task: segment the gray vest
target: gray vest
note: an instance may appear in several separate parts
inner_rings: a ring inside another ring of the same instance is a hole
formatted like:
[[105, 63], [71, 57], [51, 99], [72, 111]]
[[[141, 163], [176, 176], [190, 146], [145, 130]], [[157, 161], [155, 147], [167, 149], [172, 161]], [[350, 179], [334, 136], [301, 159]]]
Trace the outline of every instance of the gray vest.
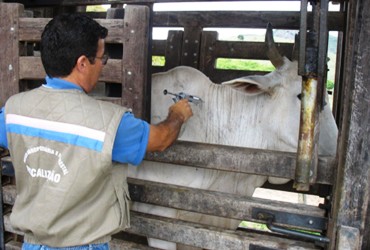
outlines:
[[30, 243], [43, 244], [57, 247], [78, 245], [92, 243], [101, 243], [109, 241], [111, 235], [129, 226], [129, 196], [126, 179], [127, 165], [113, 166], [112, 159], [112, 149], [117, 129], [124, 113], [127, 109], [117, 105], [96, 100], [77, 90], [60, 90], [50, 89], [43, 86], [31, 91], [19, 93], [8, 100], [5, 107], [8, 144], [15, 170], [16, 178], [17, 196], [10, 219], [14, 228], [25, 233], [25, 241]]

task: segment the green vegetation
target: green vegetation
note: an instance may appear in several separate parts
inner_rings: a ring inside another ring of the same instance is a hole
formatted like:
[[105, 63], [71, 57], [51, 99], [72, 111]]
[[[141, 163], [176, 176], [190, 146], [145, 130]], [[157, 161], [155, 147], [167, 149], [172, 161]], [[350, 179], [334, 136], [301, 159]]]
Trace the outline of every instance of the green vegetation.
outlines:
[[91, 5], [86, 7], [86, 12], [104, 12], [107, 10], [101, 5]]
[[330, 90], [334, 89], [334, 82], [331, 80], [327, 80], [327, 85], [326, 86], [328, 90]]
[[238, 70], [259, 71], [273, 71], [275, 68], [271, 63], [270, 61], [262, 60], [258, 60], [238, 59], [222, 58], [218, 58], [216, 61], [216, 66], [214, 66], [218, 69], [227, 69]]
[[152, 66], [164, 66], [165, 64], [165, 57], [163, 56], [152, 56]]
[[267, 228], [266, 224], [259, 223], [247, 221], [242, 221], [239, 226], [240, 227], [252, 229], [264, 231], [271, 231]]

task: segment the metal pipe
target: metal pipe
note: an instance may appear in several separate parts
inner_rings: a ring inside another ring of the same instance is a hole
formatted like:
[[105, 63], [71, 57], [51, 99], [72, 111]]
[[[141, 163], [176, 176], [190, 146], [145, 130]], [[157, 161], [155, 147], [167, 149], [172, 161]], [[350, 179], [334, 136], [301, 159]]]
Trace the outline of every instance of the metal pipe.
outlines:
[[303, 77], [302, 88], [302, 97], [300, 124], [299, 139], [298, 143], [297, 158], [297, 163], [295, 175], [295, 186], [297, 190], [308, 191], [309, 189], [309, 179], [313, 176], [312, 165], [315, 164], [314, 149], [314, 143], [315, 123], [316, 121], [315, 116], [316, 108], [317, 86], [317, 78], [309, 77]]
[[[318, 70], [318, 66], [323, 67], [324, 62], [323, 57], [326, 55], [326, 47], [323, 40], [327, 39], [325, 24], [328, 22], [326, 17], [328, 1], [324, 0], [320, 3], [314, 2], [310, 2], [313, 6], [313, 25], [311, 30], [307, 34], [307, 24], [302, 24], [307, 21], [307, 5], [307, 0], [302, 0], [301, 11], [301, 16], [300, 38], [307, 38], [299, 44], [305, 46], [300, 48], [299, 73], [302, 77], [302, 89], [300, 127], [297, 154], [297, 162], [295, 176], [295, 188], [300, 191], [308, 191], [311, 183], [315, 181], [318, 161], [318, 148], [319, 120], [318, 118], [323, 96], [322, 87], [325, 71], [322, 69]], [[319, 56], [319, 52], [325, 55]], [[321, 85], [319, 86], [318, 81]]]

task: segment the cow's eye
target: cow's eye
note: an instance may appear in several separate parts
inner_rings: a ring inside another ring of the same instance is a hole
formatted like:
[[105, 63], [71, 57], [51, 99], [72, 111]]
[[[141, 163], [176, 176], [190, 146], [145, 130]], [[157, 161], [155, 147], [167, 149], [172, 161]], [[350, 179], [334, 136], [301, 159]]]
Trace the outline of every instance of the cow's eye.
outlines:
[[297, 97], [300, 101], [302, 97], [302, 96], [301, 92], [300, 94], [297, 95]]

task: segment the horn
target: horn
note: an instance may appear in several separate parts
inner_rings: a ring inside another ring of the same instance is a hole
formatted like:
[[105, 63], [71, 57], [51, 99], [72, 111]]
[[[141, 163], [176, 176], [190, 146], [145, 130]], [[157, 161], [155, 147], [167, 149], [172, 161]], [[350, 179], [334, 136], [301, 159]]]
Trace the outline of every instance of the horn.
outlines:
[[268, 23], [265, 38], [265, 44], [267, 47], [267, 55], [273, 65], [277, 68], [281, 67], [284, 63], [283, 57], [280, 54], [277, 49], [273, 38], [272, 27], [271, 23]]

